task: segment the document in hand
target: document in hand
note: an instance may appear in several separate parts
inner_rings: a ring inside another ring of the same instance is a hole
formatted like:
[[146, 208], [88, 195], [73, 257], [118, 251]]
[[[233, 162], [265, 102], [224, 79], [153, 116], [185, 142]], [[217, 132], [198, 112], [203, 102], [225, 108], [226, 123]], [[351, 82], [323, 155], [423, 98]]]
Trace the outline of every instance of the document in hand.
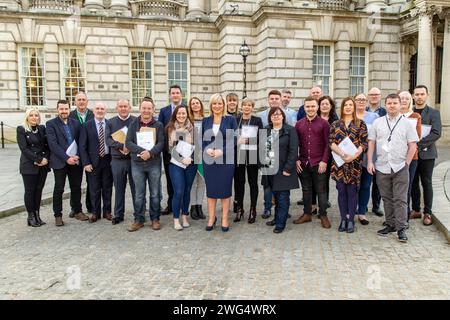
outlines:
[[[180, 154], [182, 158], [190, 158], [194, 150], [195, 146], [188, 143], [180, 140], [177, 144], [175, 151]], [[184, 168], [188, 167], [182, 163], [172, 156], [171, 159], [171, 163], [183, 168]]]
[[155, 135], [156, 131], [155, 128], [150, 128], [144, 127], [139, 130], [141, 131], [136, 133], [137, 143], [138, 146], [144, 149], [149, 151], [154, 147], [155, 143]]
[[74, 140], [68, 148], [67, 147], [66, 153], [69, 157], [74, 156], [76, 156], [78, 152], [78, 147], [76, 141]]
[[125, 144], [126, 134], [127, 136], [128, 129], [125, 125], [124, 127], [118, 130], [111, 135], [112, 139], [120, 143]]
[[429, 125], [422, 124], [421, 127], [421, 138], [419, 139], [422, 139], [429, 135], [431, 132], [432, 127], [433, 126]]
[[[349, 137], [347, 137], [339, 143], [338, 146], [344, 153], [352, 156], [356, 154], [358, 150]], [[345, 162], [338, 154], [333, 151], [332, 150], [332, 154], [336, 164], [340, 168]]]
[[[258, 131], [258, 126], [247, 125], [243, 125], [241, 131], [241, 137], [243, 138], [248, 138], [246, 139], [254, 138], [251, 140], [255, 140], [257, 139], [253, 139], [257, 137]], [[240, 147], [241, 150], [257, 150], [257, 145], [241, 144]]]

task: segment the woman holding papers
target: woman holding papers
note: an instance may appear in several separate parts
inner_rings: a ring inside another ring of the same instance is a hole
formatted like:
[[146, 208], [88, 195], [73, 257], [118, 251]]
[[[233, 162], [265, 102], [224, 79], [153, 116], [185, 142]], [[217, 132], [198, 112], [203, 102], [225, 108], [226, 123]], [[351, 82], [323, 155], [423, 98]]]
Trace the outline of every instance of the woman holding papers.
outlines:
[[222, 220], [221, 224], [223, 233], [229, 231], [228, 214], [232, 192], [232, 183], [235, 167], [234, 161], [235, 131], [237, 128], [236, 118], [230, 116], [226, 116], [225, 103], [223, 97], [219, 94], [214, 94], [210, 99], [210, 116], [203, 119], [202, 126], [202, 131], [203, 141], [202, 145], [203, 153], [203, 162], [209, 211], [208, 223], [205, 229], [208, 231], [212, 231], [217, 220], [215, 213], [217, 199], [221, 199], [222, 205]]
[[28, 213], [27, 222], [28, 226], [37, 227], [46, 224], [40, 217], [40, 208], [42, 192], [49, 169], [48, 164], [49, 155], [50, 151], [47, 142], [45, 126], [40, 125], [40, 114], [38, 108], [32, 107], [26, 110], [23, 125], [17, 127], [17, 140], [21, 153], [19, 169], [23, 179], [25, 190], [24, 198], [25, 202], [25, 206]]
[[[193, 131], [194, 127], [188, 115], [187, 107], [179, 106], [174, 109], [170, 120], [166, 128], [166, 135], [168, 138], [168, 150], [171, 157], [169, 165], [170, 178], [174, 189], [174, 195], [172, 199], [172, 206], [175, 230], [182, 230], [190, 226], [188, 219], [191, 187], [197, 171], [197, 167], [193, 162], [193, 154], [194, 148]], [[182, 216], [182, 224], [179, 219], [180, 213]]]
[[[363, 225], [368, 225], [369, 223], [366, 217], [366, 214], [368, 210], [368, 205], [371, 193], [371, 188], [373, 177], [373, 175], [369, 174], [367, 170], [367, 153], [365, 152], [363, 156], [362, 169], [359, 191], [358, 192], [358, 208], [357, 213], [359, 222]], [[379, 117], [377, 113], [373, 112], [367, 111], [366, 106], [368, 101], [366, 96], [363, 92], [355, 96], [356, 110], [356, 115], [358, 119], [364, 121], [368, 129], [368, 130], [374, 121]]]
[[[413, 128], [415, 128], [419, 138], [421, 137], [422, 128], [421, 125], [421, 115], [418, 113], [413, 111], [413, 107], [412, 98], [411, 94], [407, 91], [402, 91], [399, 95], [401, 99], [400, 113], [401, 113], [410, 121]], [[409, 176], [408, 199], [408, 210], [407, 208], [408, 220], [409, 222], [411, 212], [411, 208], [410, 204], [411, 200], [411, 190], [413, 182], [417, 167], [418, 159], [418, 149], [417, 149], [411, 162], [409, 166]]]
[[237, 120], [239, 131], [239, 137], [237, 142], [236, 159], [236, 166], [234, 176], [234, 184], [236, 208], [236, 216], [233, 222], [239, 222], [244, 215], [243, 202], [245, 191], [245, 176], [246, 170], [250, 188], [251, 202], [249, 214], [248, 223], [254, 223], [256, 218], [256, 207], [258, 195], [258, 136], [259, 130], [263, 128], [262, 122], [261, 118], [252, 115], [254, 104], [253, 100], [247, 98], [242, 101], [242, 114], [237, 115]]
[[354, 218], [356, 211], [358, 200], [357, 189], [360, 183], [360, 179], [362, 170], [362, 159], [361, 155], [367, 148], [367, 136], [368, 136], [366, 124], [356, 116], [356, 107], [355, 102], [352, 97], [348, 97], [343, 100], [341, 105], [340, 120], [333, 123], [330, 129], [330, 147], [333, 152], [332, 177], [337, 182], [336, 186], [338, 191], [338, 201], [341, 217], [341, 221], [338, 230], [341, 232], [346, 231], [350, 233], [354, 232]]
[[204, 173], [202, 161], [202, 121], [204, 117], [204, 106], [200, 99], [196, 97], [192, 97], [189, 101], [188, 106], [188, 111], [189, 117], [194, 123], [194, 137], [196, 143], [196, 147], [194, 151], [194, 162], [197, 167], [197, 171], [192, 185], [190, 198], [191, 200], [191, 207], [190, 212], [192, 219], [197, 220], [206, 218], [203, 212], [202, 207], [203, 200], [205, 195], [206, 187], [204, 179]]

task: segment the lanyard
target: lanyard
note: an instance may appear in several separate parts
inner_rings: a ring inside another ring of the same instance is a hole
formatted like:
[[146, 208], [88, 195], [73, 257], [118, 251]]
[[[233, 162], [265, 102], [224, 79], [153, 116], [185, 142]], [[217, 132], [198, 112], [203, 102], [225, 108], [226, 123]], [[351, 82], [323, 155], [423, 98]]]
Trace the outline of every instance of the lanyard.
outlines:
[[85, 121], [86, 115], [87, 117], [87, 111], [84, 116], [83, 118], [80, 113], [77, 111], [77, 116], [80, 123], [83, 124]]
[[399, 117], [399, 118], [392, 129], [391, 129], [388, 119], [387, 115], [386, 117], [386, 122], [388, 127], [390, 131], [390, 134], [387, 140], [389, 143], [391, 140], [391, 139], [393, 132], [395, 129], [397, 125], [402, 118], [402, 116]]

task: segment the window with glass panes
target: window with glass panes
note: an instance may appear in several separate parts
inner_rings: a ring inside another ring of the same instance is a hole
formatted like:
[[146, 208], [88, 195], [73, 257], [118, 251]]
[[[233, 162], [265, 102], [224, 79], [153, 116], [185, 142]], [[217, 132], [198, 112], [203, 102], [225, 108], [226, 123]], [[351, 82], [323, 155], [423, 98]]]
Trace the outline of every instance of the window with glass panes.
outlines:
[[349, 72], [350, 78], [349, 76], [350, 95], [354, 96], [355, 95], [366, 91], [366, 47], [350, 47], [350, 68]]
[[[181, 88], [185, 98], [188, 94], [188, 85], [189, 81], [188, 76], [188, 57], [187, 53], [171, 52], [168, 56], [168, 88], [172, 85], [179, 85]], [[187, 104], [186, 103], [185, 99], [183, 99], [183, 103]]]
[[43, 106], [45, 103], [45, 81], [44, 56], [42, 48], [28, 47], [21, 47], [19, 51], [20, 52], [21, 66], [21, 74], [20, 76], [21, 86], [22, 104], [26, 106]]
[[152, 59], [151, 52], [134, 50], [130, 52], [131, 60], [131, 89], [132, 105], [137, 108], [144, 97], [152, 97]]
[[331, 61], [331, 46], [325, 45], [314, 45], [313, 50], [313, 81], [315, 85], [321, 86], [324, 95], [330, 95], [331, 85], [332, 80]]
[[72, 48], [62, 49], [62, 87], [64, 91], [63, 95], [64, 95], [66, 100], [68, 100], [73, 106], [75, 102], [75, 98], [76, 94], [80, 91], [85, 91], [86, 86], [85, 63], [85, 54], [84, 50]]

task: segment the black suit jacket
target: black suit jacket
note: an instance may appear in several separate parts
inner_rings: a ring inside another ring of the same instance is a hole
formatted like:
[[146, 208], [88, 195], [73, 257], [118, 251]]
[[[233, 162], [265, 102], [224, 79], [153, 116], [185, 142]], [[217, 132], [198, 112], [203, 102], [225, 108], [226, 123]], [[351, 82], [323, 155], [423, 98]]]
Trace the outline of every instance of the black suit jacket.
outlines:
[[93, 119], [94, 118], [94, 114], [93, 113], [90, 109], [85, 109], [87, 110], [86, 113], [87, 113], [86, 115], [85, 122], [83, 123], [80, 122], [77, 115], [77, 111], [76, 109], [72, 111], [71, 111], [69, 115], [69, 117], [74, 119], [78, 121], [82, 125], [87, 122]]
[[[256, 157], [256, 162], [258, 163], [249, 163], [249, 157], [250, 151], [245, 150], [241, 150], [240, 146], [236, 144], [236, 164], [240, 163], [241, 164], [245, 163], [248, 164], [259, 164], [259, 159], [258, 150], [252, 151]], [[260, 117], [254, 116], [252, 115], [248, 124], [249, 125], [258, 127], [258, 131], [262, 129], [263, 129], [263, 125], [262, 120]], [[238, 128], [239, 129], [243, 128], [242, 127], [242, 114], [240, 114], [236, 117]], [[258, 147], [259, 145], [259, 131], [258, 134], [257, 138], [255, 142]]]
[[[99, 151], [99, 138], [96, 126], [96, 122], [95, 119], [91, 119], [82, 126], [81, 129], [79, 141], [79, 149], [81, 161], [83, 167], [90, 164], [95, 168], [99, 165], [100, 160]], [[106, 135], [107, 137], [106, 129], [109, 122], [105, 119], [104, 131], [105, 133], [105, 143], [106, 141]]]
[[[69, 146], [68, 141], [67, 143], [66, 133], [64, 129], [62, 120], [58, 117], [54, 118], [54, 119], [47, 121], [46, 125], [47, 133], [47, 139], [50, 150], [50, 167], [53, 169], [61, 169], [65, 167], [67, 163], [66, 162], [69, 157], [66, 153], [66, 151]], [[79, 136], [81, 127], [80, 122], [69, 117], [68, 120], [68, 124], [74, 139], [79, 146]]]
[[419, 141], [418, 145], [419, 151], [419, 159], [428, 160], [432, 159], [436, 159], [438, 155], [437, 150], [435, 143], [441, 136], [442, 128], [440, 115], [439, 111], [427, 105], [423, 110], [421, 114], [421, 125], [432, 125], [430, 134], [426, 137]]
[[[39, 163], [45, 158], [49, 161], [50, 152], [47, 141], [45, 126], [39, 124], [38, 128], [38, 132], [35, 134], [25, 131], [25, 128], [21, 126], [17, 126], [17, 141], [21, 152], [19, 170], [21, 174], [38, 174], [40, 167], [33, 163]], [[49, 171], [48, 165], [44, 167]]]

